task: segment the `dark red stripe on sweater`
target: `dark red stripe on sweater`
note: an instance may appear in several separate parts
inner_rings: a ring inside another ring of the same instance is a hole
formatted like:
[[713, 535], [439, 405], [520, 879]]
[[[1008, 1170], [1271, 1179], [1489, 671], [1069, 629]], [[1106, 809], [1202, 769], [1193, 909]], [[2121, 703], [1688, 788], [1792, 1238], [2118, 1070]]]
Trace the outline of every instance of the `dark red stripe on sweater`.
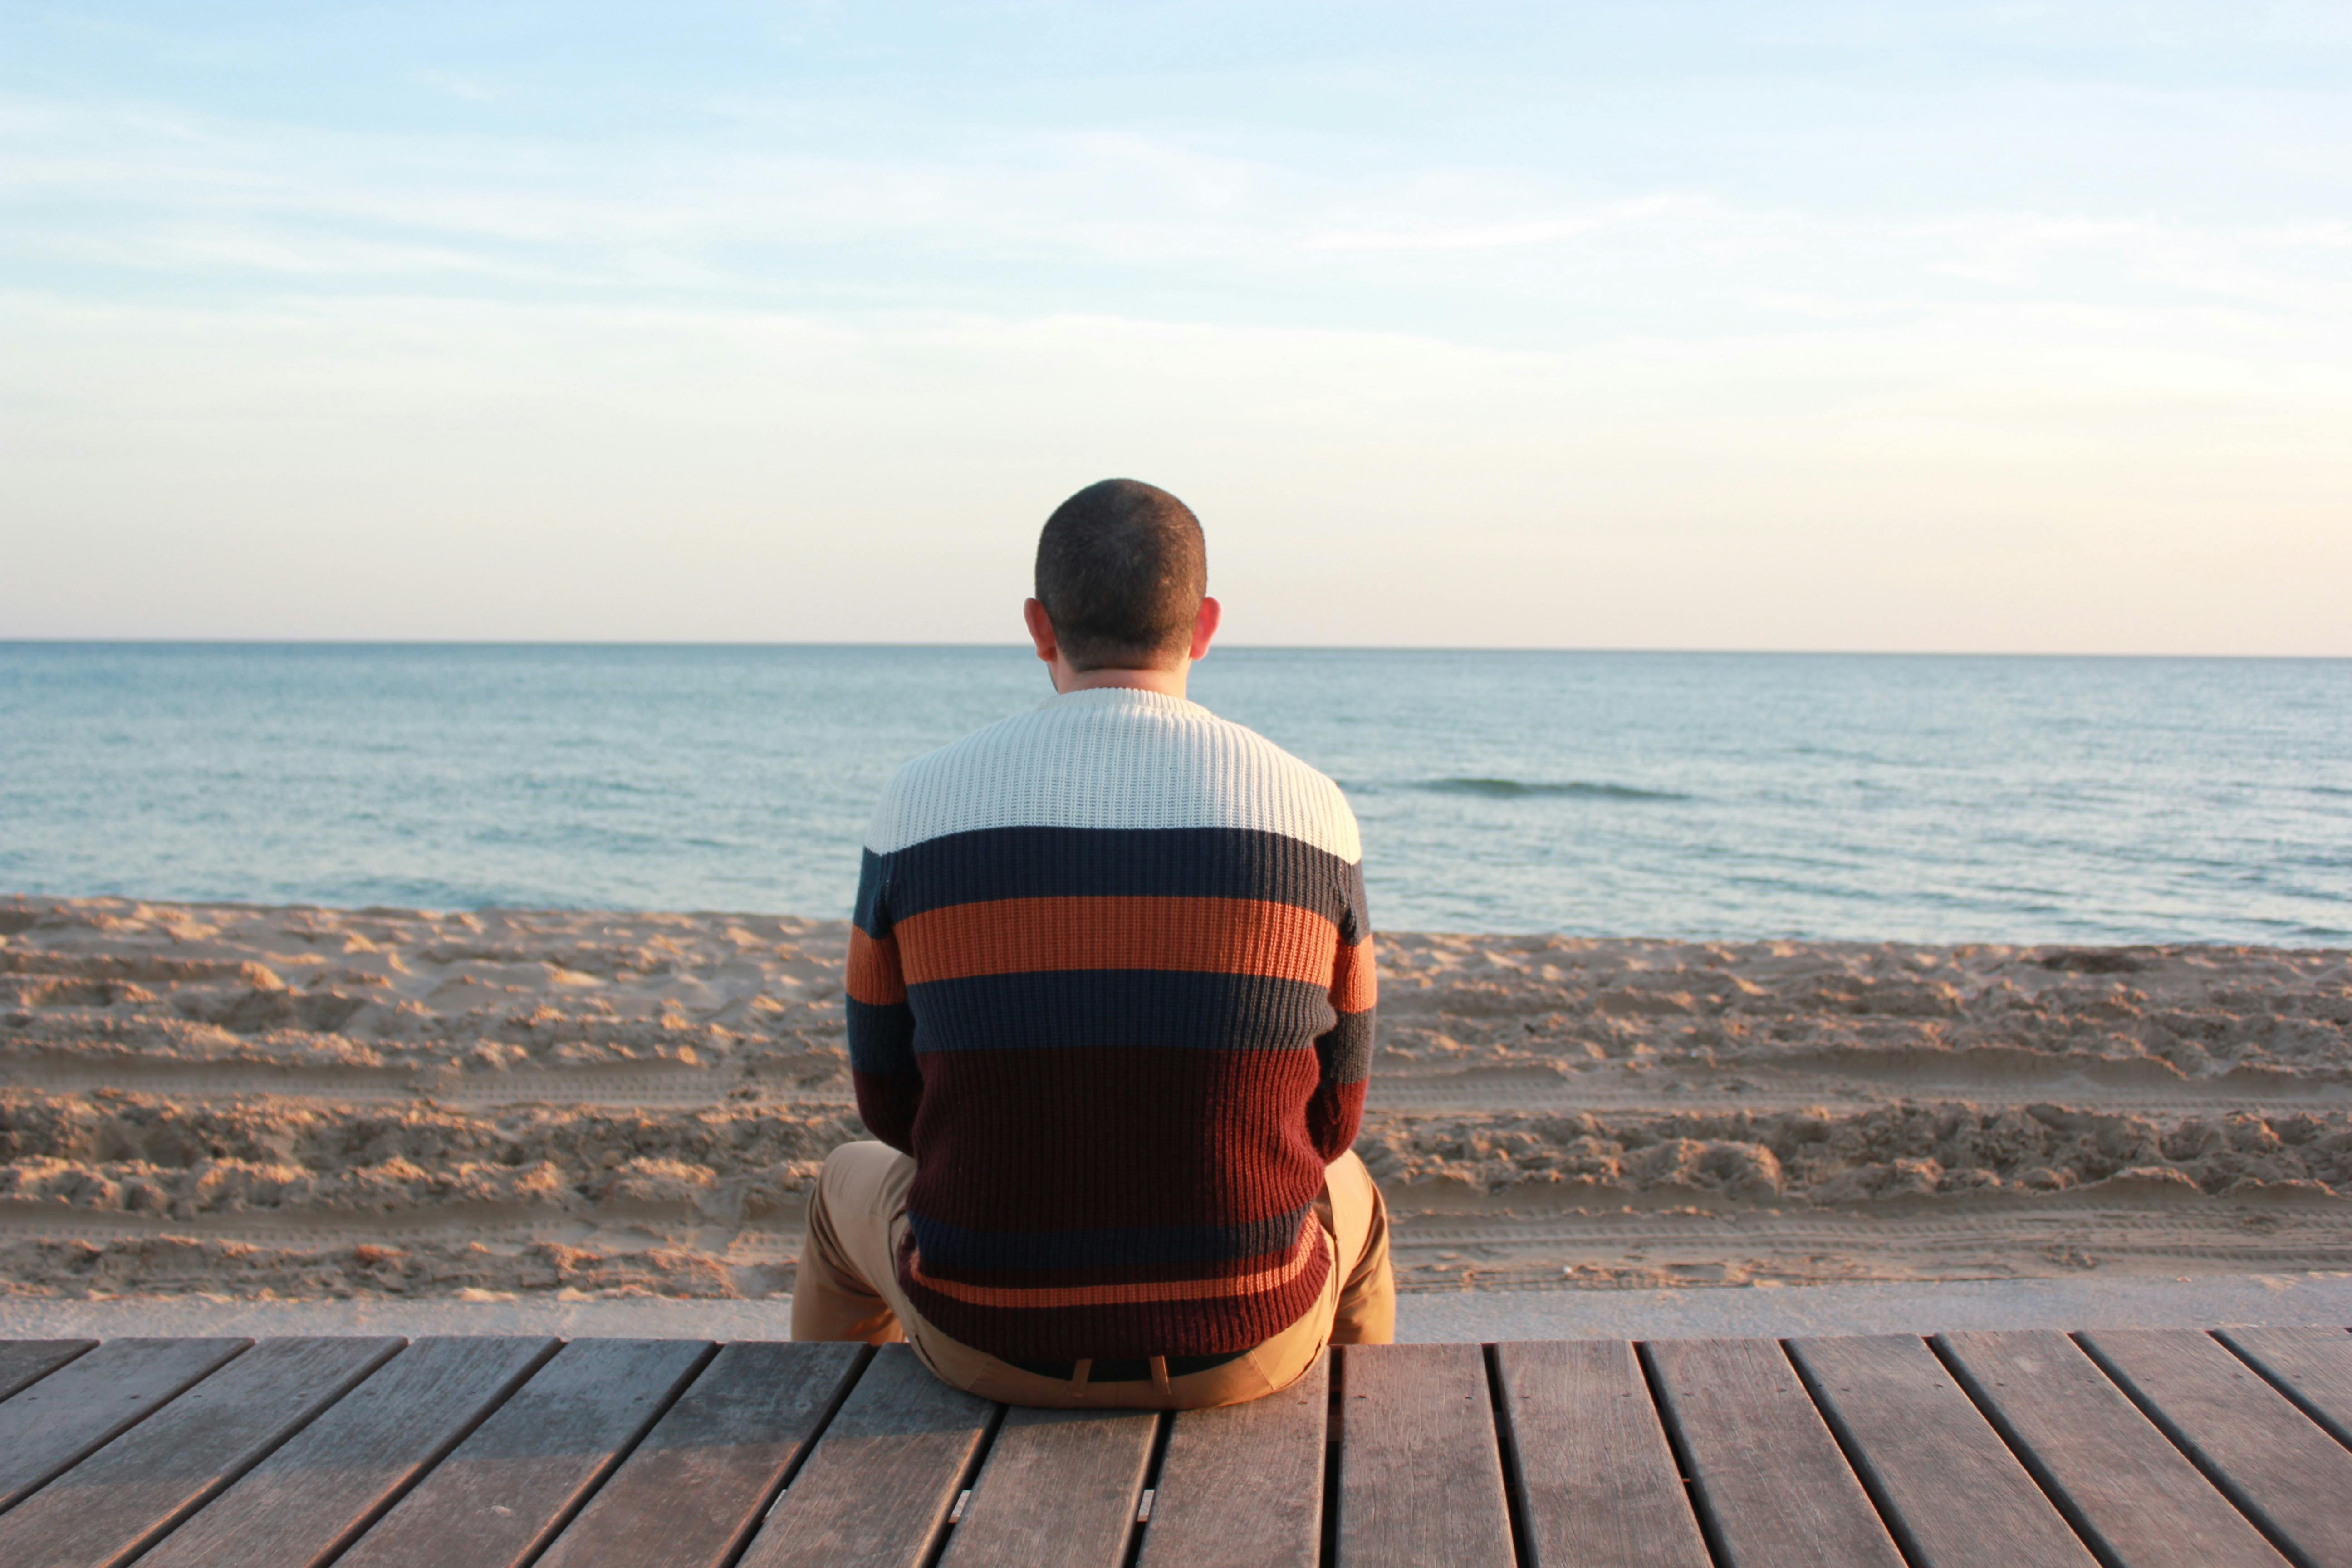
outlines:
[[[1202, 1354], [1222, 1354], [1246, 1350], [1274, 1336], [1315, 1308], [1331, 1268], [1328, 1244], [1312, 1247], [1306, 1268], [1286, 1282], [1261, 1293], [1210, 1301], [1149, 1301], [1101, 1306], [1007, 1309], [967, 1302], [909, 1280], [913, 1247], [909, 1237], [900, 1257], [899, 1276], [922, 1317], [954, 1339], [1013, 1359]], [[1321, 1226], [1307, 1226], [1310, 1236], [1322, 1239]]]
[[909, 1209], [939, 1222], [970, 1230], [1043, 1232], [1249, 1222], [1295, 1211], [1320, 1194], [1325, 1160], [1307, 1140], [1304, 1111], [1320, 1075], [1312, 1051], [1234, 1053], [1138, 1048], [944, 1053], [922, 1057], [924, 1089], [915, 1132], [923, 1161], [909, 1194]]

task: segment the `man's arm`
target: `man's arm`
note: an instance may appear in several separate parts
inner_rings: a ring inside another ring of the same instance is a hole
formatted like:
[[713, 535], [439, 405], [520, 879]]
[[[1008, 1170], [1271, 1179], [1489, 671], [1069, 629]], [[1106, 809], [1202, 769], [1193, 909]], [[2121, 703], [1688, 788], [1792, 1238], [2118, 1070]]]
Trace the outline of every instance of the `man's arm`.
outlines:
[[885, 898], [886, 861], [869, 850], [864, 853], [846, 965], [848, 1047], [859, 1114], [869, 1131], [885, 1143], [908, 1154], [922, 1085], [912, 1050], [915, 1025]]
[[1326, 1163], [1346, 1152], [1356, 1139], [1364, 1102], [1374, 1036], [1377, 977], [1360, 864], [1349, 868], [1345, 912], [1341, 920], [1329, 990], [1330, 1002], [1339, 1017], [1334, 1028], [1316, 1040], [1321, 1077], [1307, 1111], [1308, 1133]]

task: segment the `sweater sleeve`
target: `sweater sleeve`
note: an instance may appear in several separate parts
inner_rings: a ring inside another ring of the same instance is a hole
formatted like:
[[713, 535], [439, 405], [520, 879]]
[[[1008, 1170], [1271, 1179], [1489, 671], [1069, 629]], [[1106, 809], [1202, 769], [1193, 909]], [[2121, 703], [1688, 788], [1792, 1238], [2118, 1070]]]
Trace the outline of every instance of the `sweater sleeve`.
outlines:
[[887, 901], [887, 859], [868, 850], [864, 854], [846, 966], [848, 1048], [858, 1111], [868, 1130], [885, 1143], [911, 1155], [913, 1128], [923, 1086], [913, 1051], [915, 1026]]
[[1360, 862], [1349, 868], [1345, 903], [1329, 987], [1330, 1003], [1338, 1017], [1334, 1027], [1315, 1041], [1320, 1068], [1318, 1085], [1308, 1105], [1308, 1130], [1317, 1150], [1327, 1163], [1349, 1149], [1357, 1135], [1364, 1104], [1374, 1036], [1376, 1007], [1376, 973]]

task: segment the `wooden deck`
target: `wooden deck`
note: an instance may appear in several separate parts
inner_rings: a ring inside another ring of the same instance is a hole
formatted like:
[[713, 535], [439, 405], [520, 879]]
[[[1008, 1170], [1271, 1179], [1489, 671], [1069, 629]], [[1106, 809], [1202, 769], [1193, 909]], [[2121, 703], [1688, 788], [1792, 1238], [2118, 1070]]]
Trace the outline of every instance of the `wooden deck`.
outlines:
[[2352, 1565], [2352, 1332], [2315, 1330], [1989, 1333], [1792, 1341], [1565, 1342], [1345, 1349], [1288, 1394], [1237, 1409], [1176, 1415], [1010, 1411], [945, 1389], [899, 1348], [620, 1340], [309, 1338], [0, 1342], [0, 1563], [15, 1568], [349, 1565], [352, 1568], [691, 1568], [884, 1565], [1308, 1568], [1323, 1563], [1431, 1568], [2021, 1564], [2123, 1568]]

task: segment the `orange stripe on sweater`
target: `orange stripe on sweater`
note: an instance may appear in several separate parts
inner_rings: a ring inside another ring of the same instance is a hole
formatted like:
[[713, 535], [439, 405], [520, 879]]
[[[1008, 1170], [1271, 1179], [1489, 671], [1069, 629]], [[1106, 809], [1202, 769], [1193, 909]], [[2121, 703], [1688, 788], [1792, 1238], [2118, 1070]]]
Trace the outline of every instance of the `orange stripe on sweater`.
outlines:
[[871, 1005], [895, 1005], [907, 1000], [906, 984], [902, 976], [898, 947], [896, 938], [874, 939], [854, 925], [851, 931], [845, 977], [845, 989], [854, 1001]]
[[1262, 975], [1327, 985], [1332, 977], [1338, 929], [1323, 916], [1294, 905], [1257, 900], [1160, 896], [1074, 896], [990, 900], [950, 906], [903, 919], [894, 928], [909, 984], [1003, 973], [1106, 969], [1202, 972]]
[[922, 1272], [919, 1250], [910, 1253], [909, 1271], [913, 1280], [925, 1288], [969, 1303], [993, 1308], [1055, 1309], [1244, 1296], [1274, 1290], [1296, 1279], [1312, 1265], [1324, 1238], [1320, 1224], [1302, 1225], [1300, 1240], [1290, 1258], [1279, 1266], [1253, 1274], [1213, 1279], [1082, 1287], [1043, 1287], [1030, 1289], [979, 1286], [934, 1278]]
[[1343, 1014], [1360, 1013], [1376, 1006], [1377, 983], [1372, 941], [1369, 934], [1358, 943], [1338, 947], [1329, 989], [1332, 1007]]

